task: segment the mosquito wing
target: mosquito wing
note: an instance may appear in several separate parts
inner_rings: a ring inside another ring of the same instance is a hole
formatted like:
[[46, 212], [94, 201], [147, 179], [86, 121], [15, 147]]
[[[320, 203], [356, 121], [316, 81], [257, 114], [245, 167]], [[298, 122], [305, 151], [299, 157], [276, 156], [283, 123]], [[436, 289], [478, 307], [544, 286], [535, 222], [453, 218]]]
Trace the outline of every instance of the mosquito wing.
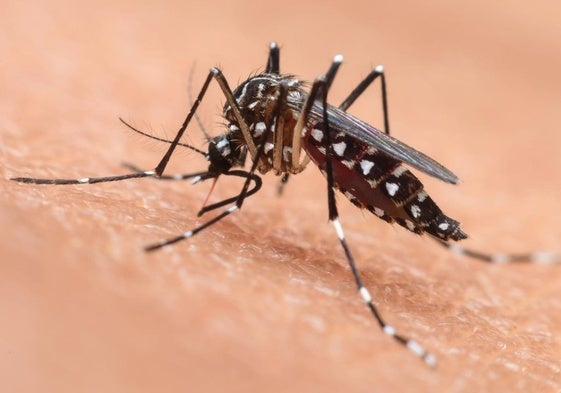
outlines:
[[[370, 146], [374, 147], [399, 160], [429, 175], [448, 183], [457, 184], [459, 179], [454, 173], [436, 161], [421, 152], [386, 134], [353, 116], [344, 111], [330, 105], [328, 105], [328, 116], [330, 128], [338, 130]], [[317, 102], [313, 104], [310, 114], [310, 118], [315, 121], [323, 121], [322, 109], [322, 105]]]

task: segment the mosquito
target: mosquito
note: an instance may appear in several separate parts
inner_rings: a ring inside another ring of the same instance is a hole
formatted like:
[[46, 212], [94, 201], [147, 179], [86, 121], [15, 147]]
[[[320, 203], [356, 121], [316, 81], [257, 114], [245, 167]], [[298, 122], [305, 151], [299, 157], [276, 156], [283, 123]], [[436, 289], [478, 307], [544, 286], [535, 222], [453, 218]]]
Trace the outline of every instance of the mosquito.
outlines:
[[[426, 234], [454, 252], [492, 263], [522, 262], [559, 263], [559, 256], [543, 252], [514, 255], [504, 254], [488, 254], [466, 249], [453, 243], [467, 238], [458, 221], [446, 216], [428, 194], [420, 180], [408, 169], [406, 165], [450, 184], [457, 184], [459, 179], [453, 172], [431, 158], [390, 135], [386, 82], [383, 65], [376, 66], [350, 93], [339, 106], [328, 105], [328, 93], [343, 59], [342, 55], [336, 55], [326, 73], [317, 77], [309, 90], [305, 89], [306, 84], [294, 75], [280, 73], [280, 48], [275, 42], [270, 44], [265, 71], [246, 80], [232, 91], [220, 68], [211, 68], [201, 89], [182, 125], [172, 141], [153, 137], [120, 120], [136, 132], [170, 143], [168, 150], [154, 169], [144, 171], [129, 165], [132, 172], [117, 176], [62, 179], [14, 178], [17, 182], [39, 184], [88, 184], [148, 177], [162, 179], [192, 179], [192, 184], [212, 179], [214, 185], [220, 176], [232, 176], [246, 179], [238, 195], [209, 205], [205, 202], [198, 216], [228, 206], [211, 219], [177, 236], [146, 246], [146, 251], [153, 251], [191, 237], [242, 208], [246, 199], [258, 192], [262, 185], [260, 174], [271, 172], [282, 177], [280, 191], [291, 175], [300, 174], [312, 161], [327, 179], [328, 215], [342, 247], [359, 293], [381, 330], [419, 357], [429, 366], [436, 366], [436, 357], [416, 341], [401, 334], [383, 319], [369, 291], [364, 284], [345, 236], [339, 217], [334, 190], [338, 190], [356, 206], [368, 210], [384, 221], [397, 224], [416, 234]], [[208, 137], [208, 148], [206, 152], [181, 142], [187, 128], [197, 111], [212, 81], [216, 81], [225, 97], [223, 116], [226, 120], [226, 131], [213, 138]], [[381, 83], [381, 92], [384, 127], [381, 131], [346, 112], [377, 78]], [[163, 173], [177, 146], [182, 146], [203, 155], [209, 163], [208, 170], [190, 174], [167, 175]], [[251, 161], [250, 170], [244, 170], [248, 154]]]

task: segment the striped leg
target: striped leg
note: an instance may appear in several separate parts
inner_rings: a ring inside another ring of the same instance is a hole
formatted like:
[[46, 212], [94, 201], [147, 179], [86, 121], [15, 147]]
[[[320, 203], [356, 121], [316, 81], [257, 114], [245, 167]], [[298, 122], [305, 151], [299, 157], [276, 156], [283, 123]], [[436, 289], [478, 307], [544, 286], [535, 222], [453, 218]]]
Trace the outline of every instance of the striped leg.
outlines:
[[9, 179], [17, 182], [35, 184], [67, 185], [78, 184], [91, 184], [105, 182], [119, 181], [132, 178], [153, 177], [156, 175], [154, 169], [149, 171], [138, 172], [121, 175], [101, 177], [89, 177], [74, 179], [49, 179], [35, 178], [19, 177]]
[[384, 68], [382, 65], [378, 65], [369, 73], [339, 106], [345, 112], [379, 76], [381, 80], [381, 89], [384, 124], [384, 132], [389, 135], [390, 133], [387, 98], [386, 83]]
[[269, 48], [269, 53], [266, 67], [265, 72], [272, 74], [280, 75], [280, 64], [279, 66], [280, 58], [280, 49], [276, 42], [271, 42]]
[[[192, 237], [201, 231], [221, 220], [241, 208], [244, 200], [257, 192], [261, 188], [262, 182], [261, 178], [254, 173], [256, 168], [256, 160], [250, 172], [238, 170], [234, 170], [221, 174], [225, 176], [233, 176], [245, 178], [244, 185], [239, 195], [204, 207], [197, 213], [199, 217], [208, 212], [232, 203], [234, 204], [215, 217], [194, 228], [174, 237], [146, 246], [145, 251], [150, 252]], [[253, 188], [249, 188], [250, 181], [254, 181], [255, 185]], [[263, 149], [260, 149], [262, 155]]]
[[260, 177], [254, 173], [247, 172], [239, 170], [236, 170], [221, 174], [225, 176], [235, 176], [245, 178], [248, 185], [250, 181], [256, 182], [254, 187], [240, 193], [240, 195], [203, 207], [198, 214], [199, 217], [205, 213], [235, 202], [236, 203], [225, 210], [217, 216], [206, 222], [177, 236], [146, 246], [144, 251], [154, 251], [163, 247], [169, 245], [188, 239], [192, 237], [201, 231], [221, 220], [237, 210], [241, 207], [240, 197], [243, 193], [243, 200], [256, 193], [261, 188], [262, 182]]
[[[181, 180], [194, 179], [190, 182], [193, 184], [196, 184], [200, 182], [211, 178], [215, 178], [217, 174], [212, 174], [207, 171], [203, 171], [194, 173], [190, 174], [176, 173], [174, 174], [164, 175], [154, 178], [160, 180]], [[135, 165], [124, 161], [121, 165], [130, 170], [140, 173], [145, 172]]]
[[233, 205], [224, 211], [219, 215], [199, 226], [198, 226], [191, 230], [187, 231], [182, 234], [177, 236], [145, 247], [145, 251], [149, 252], [154, 251], [163, 247], [169, 245], [173, 244], [182, 240], [188, 239], [192, 237], [199, 232], [217, 222], [239, 209], [237, 205]]
[[184, 133], [191, 119], [195, 114], [198, 107], [207, 90], [209, 85], [213, 78], [217, 80], [227, 98], [231, 99], [231, 92], [219, 70], [213, 68], [209, 73], [202, 88], [195, 102], [192, 106], [187, 116], [173, 141], [169, 141], [149, 135], [133, 127], [122, 119], [119, 120], [133, 131], [157, 140], [170, 143], [170, 147], [157, 166], [154, 170], [144, 171], [115, 176], [99, 177], [88, 177], [76, 179], [50, 179], [28, 178], [24, 177], [12, 178], [11, 180], [24, 183], [61, 185], [82, 184], [88, 184], [126, 180], [131, 178], [154, 177], [160, 177], [165, 169], [176, 147], [181, 146], [188, 148], [208, 158], [206, 153], [189, 145], [181, 143], [180, 140]]
[[[179, 173], [157, 177], [158, 180], [183, 180], [192, 179], [191, 184], [196, 184], [209, 179], [217, 179], [217, 175], [206, 171], [190, 174], [183, 174]], [[240, 177], [246, 179], [250, 178], [255, 184], [255, 186], [247, 191], [246, 198], [258, 192], [262, 186], [262, 179], [257, 175], [241, 170], [231, 170], [220, 175], [227, 176]], [[229, 204], [235, 202], [238, 198], [238, 194], [237, 196], [229, 198], [213, 204], [205, 206], [198, 212], [197, 216], [199, 217], [208, 212]], [[129, 163], [123, 163], [124, 166], [134, 171], [142, 172], [142, 170], [134, 165]]]
[[[267, 61], [266, 66], [265, 72], [271, 74], [280, 75], [280, 48], [276, 42], [271, 42], [269, 46], [269, 53]], [[290, 173], [284, 173], [278, 185], [277, 190], [277, 195], [281, 196], [283, 194], [284, 188], [288, 181], [290, 177]]]
[[[395, 328], [384, 321], [373, 300], [370, 293], [363, 282], [345, 237], [343, 229], [339, 220], [334, 191], [333, 168], [331, 160], [334, 155], [334, 151], [330, 133], [327, 112], [327, 95], [329, 87], [335, 76], [337, 69], [342, 61], [342, 56], [336, 56], [332, 65], [326, 76], [321, 76], [316, 79], [310, 93], [309, 101], [321, 100], [323, 110], [323, 122], [325, 125], [325, 135], [327, 139], [326, 160], [327, 184], [328, 199], [329, 219], [334, 227], [353, 275], [360, 295], [383, 332], [390, 336], [396, 341], [407, 348], [422, 359], [429, 366], [434, 367], [436, 364], [436, 357], [415, 341], [408, 338], [396, 332]], [[308, 116], [304, 111], [300, 116]]]
[[[434, 239], [444, 247], [449, 249], [454, 253], [460, 255], [464, 255], [484, 262], [497, 264], [516, 263], [557, 264], [555, 263], [561, 263], [561, 254], [539, 251], [521, 254], [493, 253], [486, 253], [466, 248], [455, 243], [451, 243], [445, 242], [440, 239]], [[387, 101], [386, 81], [383, 66], [378, 65], [368, 74], [340, 105], [339, 108], [346, 111], [378, 77], [381, 79], [381, 89], [384, 118], [385, 133], [389, 134], [388, 106]]]
[[440, 244], [455, 254], [467, 256], [486, 263], [495, 264], [524, 263], [547, 264], [557, 264], [561, 263], [561, 254], [542, 251], [537, 251], [519, 254], [495, 253], [486, 253], [466, 248], [455, 243], [451, 243], [445, 242], [439, 239], [434, 239]]
[[[384, 132], [389, 135], [390, 133], [387, 97], [386, 81], [384, 72], [384, 68], [382, 65], [378, 65], [368, 74], [339, 106], [339, 109], [346, 111], [364, 92], [379, 76], [381, 80], [381, 89], [384, 125]], [[288, 174], [286, 174], [281, 181], [278, 187], [278, 195], [282, 195], [285, 186], [288, 180]], [[268, 65], [271, 61], [271, 53], [270, 55]]]
[[[163, 247], [192, 237], [204, 229], [212, 225], [233, 213], [241, 208], [245, 199], [259, 190], [261, 186], [261, 180], [259, 176], [255, 174], [259, 162], [264, 153], [265, 143], [272, 131], [270, 127], [266, 127], [262, 135], [256, 148], [256, 154], [249, 172], [241, 171], [229, 171], [221, 175], [229, 175], [245, 177], [246, 180], [238, 196], [205, 207], [199, 211], [199, 216], [207, 212], [218, 208], [230, 203], [234, 202], [234, 204], [212, 219], [194, 228], [179, 235], [145, 247], [145, 251], [154, 251]], [[278, 116], [281, 107], [282, 99], [278, 99], [274, 117]], [[279, 97], [284, 97], [287, 91], [286, 86], [281, 84], [280, 88]], [[256, 184], [253, 189], [248, 189], [252, 179]], [[235, 174], [236, 172], [243, 173], [243, 175]], [[222, 81], [225, 83], [225, 79]]]

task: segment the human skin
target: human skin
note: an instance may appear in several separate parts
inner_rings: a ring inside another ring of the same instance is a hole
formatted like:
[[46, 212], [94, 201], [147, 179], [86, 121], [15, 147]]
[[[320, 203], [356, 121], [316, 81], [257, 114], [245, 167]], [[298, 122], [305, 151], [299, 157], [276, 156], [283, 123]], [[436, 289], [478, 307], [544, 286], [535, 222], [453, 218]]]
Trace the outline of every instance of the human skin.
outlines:
[[[0, 201], [0, 316], [0, 380], [6, 391], [359, 391], [556, 391], [561, 387], [561, 267], [532, 265], [494, 266], [451, 254], [431, 241], [387, 224], [338, 197], [342, 223], [365, 282], [386, 320], [402, 333], [418, 341], [438, 357], [438, 367], [432, 370], [380, 331], [360, 299], [335, 234], [327, 219], [325, 180], [313, 165], [289, 182], [282, 197], [275, 195], [279, 178], [264, 176], [264, 189], [246, 201], [243, 209], [190, 240], [147, 255], [142, 247], [192, 228], [206, 219], [195, 217], [211, 185], [141, 179], [107, 184], [75, 186], [20, 185], [7, 179], [17, 176], [72, 178], [126, 173], [120, 163], [127, 160], [147, 169], [155, 167], [167, 146], [133, 134], [116, 119], [120, 116], [155, 135], [171, 138], [189, 110], [188, 86], [196, 94], [210, 66], [220, 65], [232, 86], [264, 65], [270, 39], [281, 43], [281, 69], [310, 80], [327, 69], [334, 54], [343, 53], [346, 58], [330, 93], [331, 102], [338, 103], [376, 63], [384, 63], [388, 75], [391, 134], [437, 159], [460, 176], [462, 183], [455, 187], [421, 176], [430, 194], [446, 213], [461, 222], [472, 239], [463, 242], [467, 248], [519, 252], [537, 249], [561, 251], [560, 207], [561, 188], [560, 77], [561, 53], [556, 50], [561, 34], [553, 4], [512, 3], [508, 11], [482, 2], [410, 4], [406, 7], [370, 2], [309, 7], [285, 2], [292, 25], [274, 22], [273, 11], [250, 1], [227, 5], [140, 5], [126, 1], [77, 7], [63, 2], [5, 6], [0, 22], [8, 34], [0, 38], [0, 53], [7, 54], [0, 64], [0, 142], [3, 171]], [[373, 124], [381, 125], [378, 85], [374, 87], [352, 107], [352, 113]], [[201, 109], [201, 120], [214, 135], [224, 130], [216, 116], [224, 100], [214, 84]], [[170, 173], [205, 170], [206, 164], [194, 153], [180, 152], [169, 166]], [[221, 180], [210, 201], [235, 195], [240, 181]], [[186, 141], [200, 147], [205, 143], [195, 123]]]

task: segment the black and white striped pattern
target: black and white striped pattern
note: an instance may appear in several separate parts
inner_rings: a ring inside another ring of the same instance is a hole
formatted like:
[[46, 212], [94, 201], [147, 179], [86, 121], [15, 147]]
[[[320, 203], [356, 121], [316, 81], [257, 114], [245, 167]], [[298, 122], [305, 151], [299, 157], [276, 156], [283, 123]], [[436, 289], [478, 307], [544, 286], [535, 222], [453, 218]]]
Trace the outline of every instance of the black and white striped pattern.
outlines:
[[393, 339], [407, 348], [422, 359], [428, 366], [435, 367], [437, 363], [436, 357], [430, 353], [422, 346], [417, 342], [397, 333], [394, 327], [386, 323], [382, 318], [375, 304], [369, 291], [364, 285], [356, 267], [354, 260], [346, 241], [343, 229], [338, 218], [334, 218], [332, 222], [340, 242], [345, 251], [358, 288], [359, 293], [363, 300], [366, 304], [382, 331]]
[[119, 181], [133, 178], [152, 177], [156, 176], [154, 170], [138, 172], [122, 175], [102, 177], [89, 177], [73, 179], [52, 179], [30, 178], [24, 177], [12, 178], [11, 180], [23, 183], [34, 184], [68, 185], [85, 184], [92, 184], [97, 183]]
[[517, 254], [501, 253], [486, 253], [466, 248], [457, 244], [444, 242], [438, 239], [437, 238], [438, 243], [447, 248], [454, 254], [467, 256], [477, 260], [493, 264], [525, 263], [546, 264], [557, 264], [561, 263], [561, 254], [543, 251], [537, 251], [526, 253]]

